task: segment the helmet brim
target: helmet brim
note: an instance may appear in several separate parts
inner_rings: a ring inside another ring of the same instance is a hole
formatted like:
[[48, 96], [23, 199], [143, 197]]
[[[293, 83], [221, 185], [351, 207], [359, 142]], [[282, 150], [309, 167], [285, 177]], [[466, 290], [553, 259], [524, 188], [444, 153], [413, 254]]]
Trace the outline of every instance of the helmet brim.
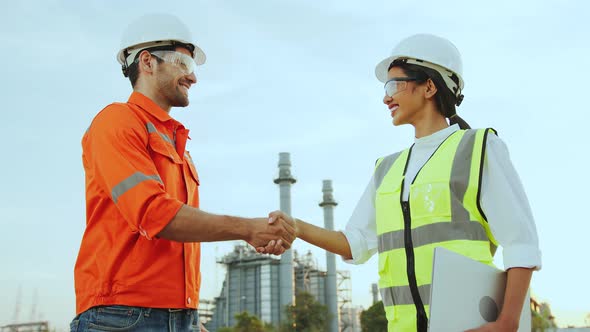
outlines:
[[379, 62], [375, 68], [375, 75], [377, 79], [383, 83], [385, 83], [387, 80], [388, 66], [396, 59], [400, 57], [395, 56], [391, 56], [386, 58]]

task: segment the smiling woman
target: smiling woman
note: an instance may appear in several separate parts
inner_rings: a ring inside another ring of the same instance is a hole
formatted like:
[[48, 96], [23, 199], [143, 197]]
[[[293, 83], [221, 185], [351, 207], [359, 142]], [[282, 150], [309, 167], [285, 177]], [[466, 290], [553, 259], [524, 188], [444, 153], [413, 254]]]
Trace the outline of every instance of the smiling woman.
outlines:
[[[525, 193], [510, 160], [505, 146], [493, 129], [473, 129], [455, 113], [463, 98], [462, 60], [458, 50], [450, 41], [436, 36], [423, 34], [411, 36], [401, 41], [393, 50], [392, 54], [377, 65], [375, 71], [377, 78], [386, 85], [383, 103], [387, 105], [395, 126], [410, 124], [415, 128], [415, 143], [409, 148], [377, 160], [374, 173], [343, 232], [329, 231], [295, 218], [297, 236], [310, 243], [343, 256], [349, 263], [360, 264], [379, 252], [379, 285], [390, 331], [427, 331], [433, 256], [434, 247], [444, 247], [480, 262], [491, 265], [498, 245], [503, 247], [504, 265], [508, 272], [508, 284], [502, 310], [497, 321], [481, 327], [480, 331], [516, 331], [533, 269], [540, 269], [541, 261], [535, 225]], [[272, 217], [292, 221], [291, 217], [277, 211]], [[259, 251], [273, 252], [273, 246], [267, 246]]]

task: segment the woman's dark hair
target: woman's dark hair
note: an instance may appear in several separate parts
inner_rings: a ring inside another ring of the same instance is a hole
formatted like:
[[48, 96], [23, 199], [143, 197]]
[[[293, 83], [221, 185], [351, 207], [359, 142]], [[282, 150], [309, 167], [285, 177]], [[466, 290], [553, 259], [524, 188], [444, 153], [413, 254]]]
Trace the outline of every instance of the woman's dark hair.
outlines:
[[437, 89], [437, 93], [435, 95], [435, 101], [439, 112], [448, 119], [451, 125], [457, 123], [461, 129], [469, 129], [471, 128], [467, 122], [457, 115], [456, 110], [457, 98], [453, 92], [446, 85], [440, 73], [433, 69], [422, 66], [407, 63], [404, 59], [397, 59], [390, 64], [388, 71], [394, 67], [398, 67], [409, 77], [416, 78], [416, 82], [420, 84], [425, 83], [428, 79], [432, 80]]

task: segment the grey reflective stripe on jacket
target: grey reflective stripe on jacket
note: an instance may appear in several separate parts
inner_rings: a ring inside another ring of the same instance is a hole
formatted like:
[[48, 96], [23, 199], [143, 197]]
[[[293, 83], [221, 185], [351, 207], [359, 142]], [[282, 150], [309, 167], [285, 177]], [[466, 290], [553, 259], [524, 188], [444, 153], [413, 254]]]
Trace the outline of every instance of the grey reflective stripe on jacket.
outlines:
[[464, 207], [463, 202], [469, 182], [476, 134], [478, 130], [467, 130], [460, 141], [455, 155], [453, 161], [450, 180], [451, 200], [451, 216], [453, 222], [460, 221], [470, 221], [470, 214]]
[[[415, 228], [411, 230], [412, 242], [414, 248], [434, 243], [457, 240], [488, 241], [488, 237], [484, 229], [479, 222], [467, 221], [461, 221], [459, 222], [441, 222], [430, 224]], [[383, 252], [391, 250], [404, 248], [405, 241], [404, 238], [404, 229], [394, 231], [385, 233], [378, 236], [378, 252]]]
[[173, 146], [175, 146], [175, 142], [166, 134], [164, 133], [160, 133], [151, 122], [147, 122], [146, 126], [148, 133], [157, 133], [160, 137]]
[[115, 204], [118, 202], [119, 197], [142, 182], [149, 180], [155, 180], [162, 183], [162, 181], [159, 175], [146, 175], [140, 172], [136, 172], [130, 176], [119, 183], [113, 187], [111, 194], [112, 199]]
[[385, 176], [402, 152], [398, 152], [385, 157], [384, 157], [380, 164], [376, 167], [374, 174], [374, 180], [375, 190], [377, 190], [381, 184]]
[[[410, 287], [407, 285], [403, 286], [396, 286], [385, 288], [381, 288], [380, 291], [381, 297], [383, 301], [383, 306], [406, 305], [414, 305], [414, 301], [411, 292]], [[419, 293], [424, 305], [429, 305], [430, 301], [430, 291], [431, 285], [429, 284], [418, 286]]]
[[[470, 215], [464, 206], [463, 202], [469, 183], [475, 140], [477, 130], [467, 130], [459, 143], [453, 161], [450, 179], [451, 203], [451, 222], [441, 222], [425, 225], [411, 230], [413, 246], [417, 247], [434, 243], [457, 240], [488, 241], [487, 233], [479, 222], [470, 220]], [[378, 236], [378, 252], [383, 252], [391, 250], [404, 248], [404, 229], [385, 233]], [[383, 179], [398, 157], [399, 153], [386, 157], [377, 168], [374, 175], [376, 189], [382, 183]]]

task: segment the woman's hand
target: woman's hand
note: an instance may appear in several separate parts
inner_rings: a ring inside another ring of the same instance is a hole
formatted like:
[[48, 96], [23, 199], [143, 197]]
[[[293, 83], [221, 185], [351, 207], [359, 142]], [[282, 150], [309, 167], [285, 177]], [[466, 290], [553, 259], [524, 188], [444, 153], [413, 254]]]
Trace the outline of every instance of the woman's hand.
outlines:
[[[286, 223], [293, 228], [294, 232], [295, 239], [293, 241], [297, 238], [298, 234], [298, 230], [296, 220], [290, 216], [281, 211], [274, 211], [269, 214], [269, 224], [273, 224], [279, 220]], [[268, 254], [279, 255], [283, 254], [286, 250], [283, 245], [283, 241], [280, 239], [276, 240], [271, 240], [266, 246], [262, 247], [257, 247], [256, 250], [259, 253], [264, 254]]]

